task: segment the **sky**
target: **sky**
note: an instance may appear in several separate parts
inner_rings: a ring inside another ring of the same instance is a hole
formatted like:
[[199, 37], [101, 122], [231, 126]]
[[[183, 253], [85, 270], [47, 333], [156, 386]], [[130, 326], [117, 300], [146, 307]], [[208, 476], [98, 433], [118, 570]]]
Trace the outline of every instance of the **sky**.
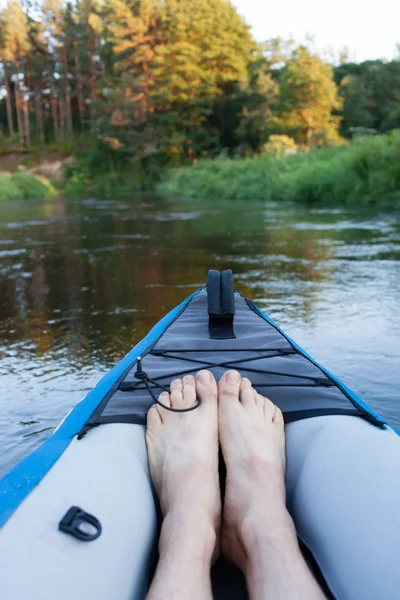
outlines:
[[[349, 47], [351, 60], [360, 62], [364, 60], [380, 58], [390, 59], [398, 55], [395, 44], [400, 43], [400, 0], [337, 0], [330, 2], [318, 0], [230, 0], [251, 27], [254, 37], [260, 42], [278, 36], [285, 38], [292, 37], [300, 42], [308, 35], [312, 36], [319, 51], [332, 50], [335, 57], [343, 47]], [[5, 5], [6, 0], [0, 0], [0, 8]]]
[[396, 43], [400, 43], [400, 0], [336, 0], [332, 2], [321, 0], [268, 0], [230, 0], [251, 27], [254, 36], [259, 42], [278, 36], [286, 38], [291, 37], [302, 42], [307, 34], [311, 34], [319, 51], [330, 47], [336, 54], [344, 47], [349, 47], [351, 59], [359, 62], [364, 60], [382, 58], [390, 59], [397, 55]]

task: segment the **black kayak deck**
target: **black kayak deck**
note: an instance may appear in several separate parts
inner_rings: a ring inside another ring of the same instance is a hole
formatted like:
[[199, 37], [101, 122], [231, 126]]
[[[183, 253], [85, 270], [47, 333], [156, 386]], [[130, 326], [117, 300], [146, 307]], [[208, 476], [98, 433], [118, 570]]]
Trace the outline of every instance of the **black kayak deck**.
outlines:
[[259, 393], [268, 397], [282, 410], [286, 423], [305, 418], [330, 415], [347, 415], [361, 417], [378, 426], [382, 426], [382, 420], [333, 376], [320, 366], [295, 344], [249, 300], [237, 293], [234, 294], [234, 321], [227, 327], [233, 327], [233, 337], [215, 339], [215, 331], [210, 325], [207, 287], [195, 295], [155, 342], [142, 353], [139, 370], [137, 360], [128, 368], [100, 403], [82, 430], [82, 434], [86, 433], [91, 427], [107, 423], [121, 423], [145, 424], [147, 411], [162, 391], [169, 388], [171, 381], [186, 374], [194, 374], [201, 369], [209, 368], [218, 380], [226, 369], [233, 368], [250, 379]]

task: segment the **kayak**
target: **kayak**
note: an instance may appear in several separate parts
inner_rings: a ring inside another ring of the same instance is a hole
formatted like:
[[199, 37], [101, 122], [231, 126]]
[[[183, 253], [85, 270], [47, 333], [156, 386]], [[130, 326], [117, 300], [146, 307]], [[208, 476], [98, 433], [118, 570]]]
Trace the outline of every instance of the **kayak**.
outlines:
[[[72, 599], [123, 600], [144, 598], [155, 566], [160, 517], [149, 474], [145, 441], [146, 412], [173, 379], [209, 367], [218, 380], [226, 369], [234, 368], [252, 381], [254, 387], [281, 408], [285, 421], [287, 452], [287, 501], [305, 555], [328, 597], [347, 600], [398, 599], [400, 574], [397, 563], [400, 552], [400, 437], [384, 420], [342, 382], [312, 358], [251, 301], [234, 290], [232, 271], [210, 271], [207, 283], [160, 320], [150, 332], [87, 395], [64, 419], [49, 439], [8, 473], [0, 483], [0, 588], [5, 599]], [[247, 598], [243, 576], [232, 566], [219, 559], [212, 572], [214, 598]]]

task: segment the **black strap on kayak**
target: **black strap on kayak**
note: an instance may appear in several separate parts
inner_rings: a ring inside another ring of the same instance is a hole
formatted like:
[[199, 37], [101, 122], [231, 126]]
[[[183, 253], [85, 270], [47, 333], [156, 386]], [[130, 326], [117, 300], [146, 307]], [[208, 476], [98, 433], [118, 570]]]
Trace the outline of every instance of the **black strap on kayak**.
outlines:
[[180, 409], [173, 408], [162, 403], [158, 397], [154, 394], [153, 389], [158, 388], [169, 393], [170, 391], [167, 387], [158, 382], [154, 379], [149, 377], [147, 373], [143, 371], [142, 364], [142, 358], [138, 356], [137, 362], [137, 366], [136, 371], [134, 375], [135, 378], [142, 382], [147, 389], [153, 400], [157, 404], [169, 411], [179, 413], [189, 412], [199, 407], [201, 403], [201, 399], [196, 396], [196, 403], [192, 406], [188, 408]]
[[[126, 423], [145, 424], [150, 398], [155, 403], [172, 412], [187, 412], [195, 410], [202, 402], [197, 397], [195, 404], [189, 408], [179, 409], [173, 408], [158, 398], [161, 391], [170, 392], [170, 381], [188, 374], [194, 374], [201, 369], [238, 369], [241, 374], [251, 376], [252, 385], [262, 393], [270, 388], [312, 388], [337, 387], [351, 402], [356, 409], [330, 409], [324, 408], [294, 411], [287, 410], [284, 418], [288, 421], [325, 414], [353, 414], [362, 417], [375, 425], [384, 426], [376, 417], [361, 406], [328, 374], [320, 367], [313, 363], [320, 371], [314, 375], [293, 373], [290, 368], [292, 362], [299, 356], [313, 362], [310, 358], [297, 349], [289, 339], [285, 338], [288, 344], [282, 347], [271, 347], [268, 342], [257, 347], [232, 347], [233, 343], [210, 343], [210, 347], [193, 348], [157, 347], [163, 333], [141, 356], [128, 367], [105, 396], [78, 434], [79, 440], [92, 428], [105, 423]], [[207, 299], [210, 328], [210, 337], [224, 341], [227, 329], [221, 334], [228, 322], [231, 336], [235, 337], [233, 330], [233, 321], [238, 297], [233, 290], [233, 280], [231, 271], [226, 271], [221, 274], [217, 271], [210, 270], [207, 288]], [[128, 408], [122, 395], [118, 400], [128, 412], [115, 414], [115, 410], [106, 412], [106, 408], [110, 398], [117, 392], [130, 393], [137, 391], [139, 402], [137, 407], [131, 405], [131, 401], [135, 402], [135, 398], [129, 398]], [[164, 358], [163, 363], [157, 362], [155, 371], [149, 375], [153, 365], [151, 356]], [[249, 301], [245, 299], [250, 309], [260, 316], [259, 310]], [[266, 359], [274, 359], [274, 368], [269, 369], [265, 363]], [[213, 326], [215, 322], [219, 335], [214, 337]], [[204, 328], [205, 308], [203, 303], [202, 309], [203, 313], [202, 324]], [[147, 364], [146, 373], [143, 368], [143, 360]], [[175, 370], [173, 363], [178, 361], [179, 365]], [[261, 381], [257, 381], [257, 374], [261, 375]], [[202, 303], [206, 300], [203, 294]]]
[[[187, 356], [188, 353], [199, 353], [199, 349], [152, 349], [148, 354], [165, 358], [194, 363], [195, 366], [183, 370], [168, 372], [164, 375], [158, 375], [150, 379], [146, 373], [145, 385], [141, 385], [141, 376], [138, 377], [138, 365], [135, 375], [136, 381], [122, 381], [117, 389], [124, 392], [147, 388], [155, 402], [155, 395], [149, 391], [154, 386], [169, 392], [169, 389], [160, 383], [160, 380], [177, 378], [189, 374], [195, 373], [200, 369], [220, 368], [229, 369], [237, 369], [241, 372], [290, 378], [289, 382], [273, 382], [263, 383], [253, 382], [254, 387], [313, 387], [317, 386], [328, 387], [335, 386], [334, 382], [325, 376], [323, 377], [301, 375], [280, 371], [261, 369], [244, 365], [244, 363], [265, 359], [288, 356], [297, 352], [292, 348], [240, 349], [219, 348], [218, 352], [249, 352], [252, 356], [246, 357], [234, 358], [224, 361], [212, 361], [195, 357]], [[215, 349], [202, 349], [201, 352], [217, 352]], [[198, 404], [184, 411], [193, 410]], [[142, 360], [140, 356], [138, 361]]]
[[208, 301], [209, 329], [209, 335], [211, 339], [217, 339], [222, 340], [235, 338], [233, 327], [233, 323], [235, 311], [234, 292], [233, 276], [231, 270], [226, 270], [221, 273], [216, 270], [209, 270], [208, 275], [207, 291]]
[[[322, 371], [321, 376], [302, 375], [281, 371], [270, 370], [248, 365], [254, 361], [256, 363], [261, 360], [299, 354], [294, 348], [227, 348], [219, 347], [218, 349], [212, 348], [197, 349], [153, 348], [148, 351], [145, 356], [158, 356], [172, 362], [175, 360], [188, 362], [190, 366], [186, 369], [173, 371], [167, 366], [165, 373], [151, 377], [143, 370], [143, 357], [138, 357], [133, 380], [121, 381], [116, 388], [121, 392], [131, 392], [143, 390], [147, 390], [153, 402], [172, 412], [188, 412], [196, 409], [202, 402], [197, 396], [195, 405], [184, 409], [176, 409], [166, 405], [157, 397], [161, 390], [170, 393], [170, 389], [167, 382], [187, 374], [194, 374], [201, 369], [221, 368], [226, 369], [237, 369], [242, 373], [252, 375], [252, 384], [255, 389], [272, 388], [297, 388], [334, 387], [338, 385]], [[86, 423], [78, 435], [78, 439], [83, 438], [90, 429], [104, 423], [113, 423], [118, 422], [142, 424], [146, 424], [146, 413], [135, 412], [118, 416], [98, 414]], [[324, 409], [307, 411], [304, 417], [304, 411], [292, 411], [284, 415], [287, 422], [297, 419], [328, 414], [349, 414], [361, 416], [370, 422], [376, 425], [376, 419], [368, 413], [360, 415], [357, 411]], [[232, 359], [221, 361], [215, 361], [198, 356], [199, 352], [209, 354], [214, 352], [233, 353]], [[268, 375], [267, 381], [256, 381], [253, 374]], [[235, 353], [240, 353], [241, 357], [235, 358]], [[284, 379], [277, 382], [276, 377]], [[250, 355], [244, 357], [243, 352]]]

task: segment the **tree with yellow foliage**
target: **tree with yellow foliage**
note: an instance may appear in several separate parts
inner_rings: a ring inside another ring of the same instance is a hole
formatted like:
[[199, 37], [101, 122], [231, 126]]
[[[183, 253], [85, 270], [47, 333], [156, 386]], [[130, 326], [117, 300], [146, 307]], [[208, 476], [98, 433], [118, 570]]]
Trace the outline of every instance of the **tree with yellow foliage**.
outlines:
[[277, 78], [280, 90], [277, 107], [275, 121], [281, 132], [287, 134], [295, 139], [297, 143], [306, 147], [321, 146], [336, 143], [340, 140], [339, 135], [340, 117], [334, 112], [339, 111], [341, 104], [336, 84], [333, 80], [333, 69], [303, 45], [294, 49], [286, 63], [281, 70]]

